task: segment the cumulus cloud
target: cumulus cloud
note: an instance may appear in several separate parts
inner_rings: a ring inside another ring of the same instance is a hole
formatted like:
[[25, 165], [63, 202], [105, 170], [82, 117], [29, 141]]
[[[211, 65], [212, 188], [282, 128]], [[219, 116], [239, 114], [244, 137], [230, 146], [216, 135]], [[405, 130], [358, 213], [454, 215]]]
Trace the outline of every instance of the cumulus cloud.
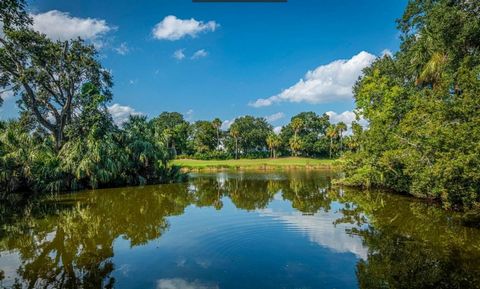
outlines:
[[129, 119], [130, 115], [141, 115], [144, 113], [138, 112], [133, 108], [128, 106], [123, 106], [117, 103], [116, 103], [111, 106], [108, 107], [108, 110], [112, 116], [115, 123], [116, 124], [120, 126]]
[[79, 37], [86, 40], [90, 40], [95, 43], [100, 44], [100, 38], [113, 29], [113, 28], [109, 26], [105, 20], [89, 18], [80, 18], [71, 16], [69, 13], [63, 12], [57, 10], [54, 10], [43, 13], [37, 14], [32, 14], [33, 22], [33, 28], [38, 31], [45, 34], [50, 38], [54, 40], [67, 40]]
[[340, 114], [333, 111], [329, 111], [324, 114], [327, 114], [329, 116], [331, 124], [332, 123], [334, 123], [343, 122], [348, 125], [355, 121], [356, 117], [355, 113], [351, 111], [345, 111], [341, 113]]
[[130, 50], [126, 42], [121, 43], [118, 47], [114, 48], [114, 49], [117, 53], [121, 55], [125, 55], [129, 53], [130, 51]]
[[268, 122], [274, 122], [281, 119], [285, 117], [285, 114], [282, 112], [277, 112], [279, 113], [275, 113], [271, 115], [265, 117], [265, 118], [267, 121]]
[[206, 50], [202, 49], [201, 49], [197, 51], [192, 55], [191, 59], [197, 59], [205, 57], [209, 54], [208, 53]]
[[179, 60], [181, 60], [185, 58], [184, 49], [179, 49], [175, 51], [172, 56], [176, 59]]
[[349, 111], [345, 111], [341, 113], [337, 113], [333, 111], [329, 111], [325, 113], [329, 116], [330, 122], [335, 124], [340, 122], [344, 122], [347, 126], [348, 130], [347, 129], [347, 134], [351, 134], [351, 124], [354, 120], [355, 121], [364, 127], [368, 127], [368, 123], [365, 119], [361, 118], [358, 120], [356, 120], [356, 116], [355, 112]]
[[228, 130], [230, 127], [234, 122], [236, 118], [234, 118], [230, 120], [225, 120], [222, 122], [221, 129], [224, 130]]
[[303, 79], [300, 79], [297, 83], [278, 94], [264, 99], [258, 99], [249, 105], [256, 107], [270, 106], [275, 103], [284, 102], [305, 102], [314, 104], [345, 100], [350, 100], [352, 97], [352, 88], [358, 78], [362, 74], [362, 69], [371, 64], [376, 56], [364, 51], [347, 60], [337, 60], [325, 65], [321, 65], [314, 70], [306, 73]]
[[152, 31], [154, 38], [161, 40], [178, 40], [186, 36], [196, 37], [201, 32], [215, 31], [219, 26], [215, 21], [209, 21], [205, 23], [204, 22], [195, 20], [194, 18], [182, 20], [173, 15], [170, 15], [165, 17], [162, 21], [155, 25]]
[[278, 135], [278, 133], [279, 135], [281, 131], [283, 127], [283, 126], [278, 126], [273, 128], [274, 133]]
[[184, 279], [180, 278], [172, 278], [170, 279], [161, 279], [157, 281], [157, 289], [218, 289], [219, 287], [218, 285], [210, 284], [205, 284], [201, 282], [197, 281], [192, 281], [190, 282]]

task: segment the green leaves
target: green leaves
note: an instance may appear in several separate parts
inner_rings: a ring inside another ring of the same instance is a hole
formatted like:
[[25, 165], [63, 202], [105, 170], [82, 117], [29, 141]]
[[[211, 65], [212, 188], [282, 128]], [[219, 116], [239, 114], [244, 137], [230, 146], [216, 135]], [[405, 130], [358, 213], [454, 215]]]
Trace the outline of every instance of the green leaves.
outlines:
[[441, 200], [445, 208], [476, 207], [480, 200], [480, 180], [478, 168], [480, 133], [479, 125], [480, 105], [480, 73], [480, 19], [475, 14], [478, 10], [466, 10], [465, 5], [479, 5], [463, 1], [436, 1], [419, 0], [410, 2], [400, 23], [404, 35], [401, 49], [394, 58], [386, 57], [379, 59], [366, 69], [364, 75], [357, 83], [354, 90], [357, 109], [369, 123], [368, 129], [354, 134], [359, 142], [359, 150], [354, 154], [349, 155], [345, 163], [347, 178], [346, 182], [358, 185], [379, 186], [409, 193], [419, 197]]

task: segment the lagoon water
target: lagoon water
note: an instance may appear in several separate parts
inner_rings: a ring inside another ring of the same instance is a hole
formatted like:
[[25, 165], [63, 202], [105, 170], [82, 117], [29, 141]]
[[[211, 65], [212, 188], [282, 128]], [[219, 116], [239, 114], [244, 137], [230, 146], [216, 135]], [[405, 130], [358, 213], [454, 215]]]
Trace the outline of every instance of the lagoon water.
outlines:
[[66, 195], [36, 204], [2, 225], [0, 233], [0, 287], [20, 286], [34, 288], [147, 288], [170, 289], [259, 288], [480, 288], [480, 230], [462, 226], [458, 215], [440, 209], [433, 205], [407, 197], [380, 192], [333, 188], [331, 184], [332, 173], [315, 171], [292, 171], [288, 172], [228, 172], [193, 174], [188, 183], [99, 190]]

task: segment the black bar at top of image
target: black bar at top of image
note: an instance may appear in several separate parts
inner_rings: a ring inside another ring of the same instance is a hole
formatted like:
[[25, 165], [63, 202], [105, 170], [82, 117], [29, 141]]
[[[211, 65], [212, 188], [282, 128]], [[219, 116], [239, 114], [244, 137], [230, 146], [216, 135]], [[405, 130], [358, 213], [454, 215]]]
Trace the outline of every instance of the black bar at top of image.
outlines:
[[289, 0], [192, 0], [192, 2], [199, 2], [197, 3], [206, 2], [214, 2], [219, 3], [223, 2], [227, 3], [242, 2], [247, 2], [252, 3], [256, 2], [260, 3], [265, 2], [282, 2], [284, 3], [288, 1]]

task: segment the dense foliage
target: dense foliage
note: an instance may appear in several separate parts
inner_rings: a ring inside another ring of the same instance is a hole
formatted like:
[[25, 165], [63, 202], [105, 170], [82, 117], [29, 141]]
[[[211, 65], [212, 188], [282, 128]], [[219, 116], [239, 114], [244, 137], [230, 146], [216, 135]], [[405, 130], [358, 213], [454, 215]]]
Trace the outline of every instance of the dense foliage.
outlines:
[[364, 76], [357, 82], [354, 91], [358, 115], [369, 122], [369, 128], [354, 135], [358, 150], [347, 157], [345, 169], [347, 184], [384, 187], [421, 197], [441, 200], [445, 207], [480, 207], [480, 31], [480, 2], [464, 0], [411, 0], [403, 16], [398, 22], [402, 35], [401, 49], [395, 55], [380, 58], [364, 71]]
[[149, 121], [140, 117], [132, 117], [121, 129], [114, 124], [106, 106], [112, 97], [110, 90], [112, 84], [109, 72], [103, 68], [98, 60], [95, 48], [80, 39], [64, 41], [52, 41], [44, 35], [33, 30], [30, 25], [32, 21], [24, 9], [23, 1], [8, 0], [0, 2], [0, 22], [3, 30], [0, 34], [0, 87], [3, 92], [10, 91], [19, 97], [20, 119], [0, 123], [0, 198], [16, 191], [33, 192], [54, 192], [85, 188], [167, 182], [176, 180], [180, 175], [177, 168], [168, 166], [168, 162], [174, 155], [168, 150], [175, 147], [176, 127], [172, 125], [173, 131], [157, 126], [155, 120]]
[[[213, 159], [248, 158], [260, 158], [286, 156], [325, 157], [337, 157], [345, 151], [355, 149], [353, 136], [345, 134], [347, 127], [342, 121], [336, 124], [330, 123], [328, 114], [324, 114], [320, 116], [313, 112], [303, 112], [292, 117], [290, 123], [282, 127], [280, 132], [275, 133], [273, 128], [265, 118], [249, 116], [249, 115], [237, 118], [226, 128], [225, 124], [222, 130], [221, 120], [217, 118], [212, 121], [201, 120], [188, 124], [179, 113], [162, 113], [162, 115], [171, 114], [177, 114], [181, 117], [178, 120], [182, 137], [176, 141], [183, 144], [182, 153], [179, 158]], [[162, 120], [156, 118], [157, 125], [168, 127], [166, 119]], [[360, 126], [353, 123], [353, 127]]]

